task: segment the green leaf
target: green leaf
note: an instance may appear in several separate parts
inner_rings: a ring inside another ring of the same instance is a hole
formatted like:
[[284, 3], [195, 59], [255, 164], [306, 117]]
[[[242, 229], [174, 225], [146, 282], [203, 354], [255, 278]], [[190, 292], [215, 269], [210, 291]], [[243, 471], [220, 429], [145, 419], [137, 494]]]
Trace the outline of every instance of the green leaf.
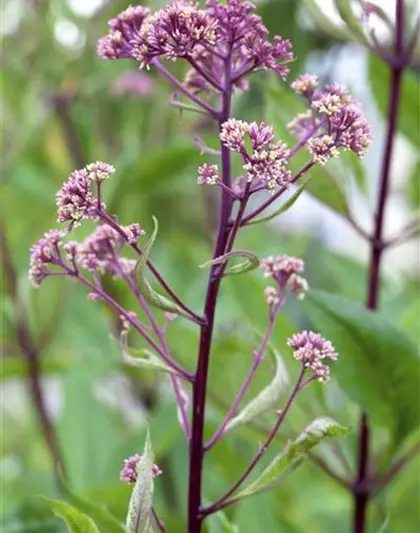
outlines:
[[331, 36], [341, 40], [351, 40], [352, 36], [351, 32], [345, 27], [340, 27], [333, 23], [326, 13], [321, 8], [319, 2], [316, 0], [303, 0], [303, 3], [310, 17], [317, 27], [324, 32]]
[[340, 154], [339, 160], [345, 169], [350, 172], [354, 179], [360, 191], [366, 194], [368, 191], [368, 186], [366, 170], [363, 163], [359, 157], [353, 152], [349, 151], [345, 151]]
[[308, 173], [300, 182], [300, 186], [286, 201], [280, 208], [269, 214], [261, 218], [255, 219], [257, 220], [252, 220], [245, 225], [250, 225], [268, 221], [284, 213], [290, 209], [295, 203], [303, 192], [307, 188], [309, 181], [313, 175], [312, 173]]
[[254, 419], [262, 414], [266, 411], [275, 407], [283, 393], [286, 391], [290, 384], [288, 372], [280, 354], [272, 349], [273, 356], [275, 360], [276, 368], [275, 374], [271, 383], [264, 389], [252, 400], [234, 417], [230, 421], [226, 427], [226, 432], [240, 425], [247, 424], [250, 420]]
[[310, 424], [297, 439], [288, 443], [283, 452], [276, 456], [266, 469], [261, 473], [255, 481], [235, 495], [235, 500], [244, 498], [267, 490], [279, 484], [285, 476], [295, 470], [307, 456], [307, 452], [322, 441], [328, 438], [342, 437], [348, 433], [349, 429], [340, 425], [332, 419], [327, 417], [319, 417]]
[[420, 208], [420, 158], [419, 158], [412, 171], [408, 179], [407, 184], [407, 193], [408, 201], [411, 206], [415, 208]]
[[125, 533], [125, 530], [122, 524], [112, 515], [110, 511], [103, 506], [86, 500], [75, 494], [63, 483], [65, 494], [70, 502], [75, 508], [91, 517], [102, 531], [109, 533]]
[[208, 530], [208, 533], [240, 533], [238, 526], [230, 522], [223, 511], [220, 511], [215, 514], [208, 517], [206, 521], [207, 526]]
[[41, 499], [53, 512], [57, 516], [63, 519], [68, 527], [68, 531], [71, 533], [100, 533], [100, 531], [90, 517], [65, 502], [42, 497]]
[[154, 455], [151, 446], [149, 433], [147, 431], [145, 444], [141, 460], [137, 463], [137, 480], [133, 489], [129, 505], [126, 521], [126, 529], [127, 533], [152, 533], [151, 513], [154, 485], [152, 472], [154, 459]]
[[126, 336], [125, 333], [122, 337], [122, 361], [130, 366], [147, 370], [151, 370], [164, 372], [178, 374], [172, 368], [167, 365], [157, 356], [151, 351], [145, 348], [139, 349], [131, 348], [127, 346]]
[[258, 268], [260, 262], [258, 257], [253, 252], [246, 250], [236, 250], [238, 251], [233, 251], [211, 260], [199, 266], [202, 268], [212, 265], [225, 264], [231, 257], [238, 257], [245, 258], [243, 262], [226, 268], [224, 272], [224, 276], [241, 274]]
[[359, 404], [368, 414], [375, 424], [389, 428], [399, 442], [419, 424], [420, 414], [414, 398], [418, 398], [418, 375], [420, 370], [418, 352], [415, 345], [406, 333], [385, 319], [377, 312], [372, 312], [357, 304], [338, 295], [315, 290], [308, 293], [304, 303], [310, 320], [319, 331], [333, 343], [339, 355], [338, 362], [334, 365], [333, 374], [350, 398]]
[[360, 43], [366, 43], [367, 41], [366, 37], [364, 33], [361, 18], [362, 17], [358, 17], [354, 14], [352, 6], [353, 4], [352, 0], [334, 0], [335, 5], [342, 19], [351, 32], [357, 39]]
[[[420, 112], [420, 80], [408, 70], [404, 69], [401, 90], [399, 111], [398, 120], [398, 130], [417, 148], [419, 141], [418, 128], [418, 119]], [[387, 120], [388, 115], [390, 79], [391, 73], [389, 67], [372, 54], [369, 56], [368, 71], [372, 92], [379, 110], [383, 118]]]
[[189, 316], [175, 303], [155, 291], [149, 283], [146, 277], [146, 273], [147, 263], [151, 250], [156, 238], [158, 230], [158, 220], [153, 216], [154, 228], [153, 233], [143, 249], [142, 254], [138, 262], [139, 284], [139, 288], [142, 294], [150, 305], [159, 309], [180, 315]]

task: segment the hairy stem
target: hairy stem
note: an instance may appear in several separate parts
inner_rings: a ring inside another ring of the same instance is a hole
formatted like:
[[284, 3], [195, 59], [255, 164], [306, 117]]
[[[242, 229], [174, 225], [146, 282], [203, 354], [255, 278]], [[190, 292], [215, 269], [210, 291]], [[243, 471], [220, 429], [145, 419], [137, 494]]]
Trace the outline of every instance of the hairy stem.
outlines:
[[[201, 326], [198, 361], [193, 390], [192, 421], [192, 431], [190, 445], [190, 460], [188, 506], [188, 533], [200, 533], [202, 521], [200, 514], [202, 495], [202, 475], [204, 452], [204, 445], [203, 447], [207, 381], [216, 307], [221, 278], [216, 272], [220, 272], [219, 265], [213, 265], [210, 271], [204, 309], [204, 315], [207, 323]], [[228, 224], [232, 207], [232, 200], [227, 191], [223, 189], [220, 211], [219, 225], [213, 255], [213, 260], [224, 254], [228, 236]], [[231, 73], [230, 56], [225, 60], [225, 90], [222, 97], [222, 110], [219, 122], [219, 131], [224, 122], [229, 118], [231, 105]], [[229, 188], [231, 184], [231, 159], [229, 149], [221, 143], [222, 175], [223, 183]]]
[[[366, 307], [373, 310], [378, 308], [379, 300], [381, 262], [383, 255], [383, 231], [386, 205], [389, 191], [391, 165], [397, 126], [403, 68], [397, 60], [390, 65], [391, 73], [391, 80], [388, 113], [389, 121], [381, 173], [381, 177], [375, 217], [374, 237], [371, 244], [371, 253], [368, 280]], [[357, 476], [353, 488], [354, 500], [353, 533], [365, 533], [367, 524], [367, 510], [370, 497], [369, 478], [369, 464], [370, 432], [367, 414], [363, 413], [361, 417], [359, 433], [359, 448]], [[401, 58], [403, 54], [404, 8], [404, 0], [397, 0], [396, 13], [395, 58]]]

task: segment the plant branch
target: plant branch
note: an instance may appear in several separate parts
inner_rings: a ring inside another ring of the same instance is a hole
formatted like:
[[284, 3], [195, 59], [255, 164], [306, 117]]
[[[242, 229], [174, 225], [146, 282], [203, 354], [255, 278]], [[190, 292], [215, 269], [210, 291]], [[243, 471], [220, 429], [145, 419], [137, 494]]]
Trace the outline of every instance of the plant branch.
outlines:
[[374, 479], [375, 495], [376, 495], [388, 485], [407, 464], [420, 452], [420, 442], [417, 442], [397, 461], [390, 468], [384, 475], [378, 476]]
[[[202, 520], [200, 515], [202, 486], [202, 474], [204, 453], [203, 446], [207, 380], [216, 307], [221, 279], [216, 273], [219, 265], [211, 265], [204, 309], [204, 315], [208, 321], [201, 327], [198, 360], [193, 389], [192, 424], [192, 434], [190, 444], [190, 464], [188, 496], [188, 533], [200, 533]], [[220, 211], [219, 224], [215, 246], [213, 252], [213, 260], [224, 254], [228, 236], [228, 224], [232, 207], [232, 200], [227, 191], [223, 190]], [[221, 131], [222, 125], [230, 116], [232, 90], [231, 85], [231, 59], [230, 54], [225, 60], [225, 89], [222, 96], [222, 111], [219, 121], [219, 131]], [[231, 158], [229, 149], [221, 143], [222, 179], [225, 186], [230, 188], [231, 182]]]
[[241, 387], [236, 397], [232, 403], [223, 421], [218, 429], [204, 447], [206, 451], [210, 450], [214, 444], [218, 442], [223, 435], [227, 425], [236, 412], [241, 402], [244, 397], [249, 386], [262, 360], [275, 324], [275, 321], [281, 306], [284, 302], [280, 301], [277, 305], [275, 310], [271, 313], [268, 326], [262, 342], [256, 354], [253, 355], [254, 360], [252, 366]]
[[[203, 318], [198, 315], [186, 306], [169, 286], [157, 269], [149, 259], [146, 264], [158, 282], [173, 300], [176, 303], [187, 313], [191, 316], [191, 320], [198, 324], [202, 324], [204, 322]], [[119, 224], [107, 213], [101, 210], [99, 214], [100, 219], [118, 232], [125, 240], [136, 252], [140, 256], [143, 254], [142, 250], [135, 244], [130, 243], [126, 234]]]
[[[391, 81], [388, 112], [389, 121], [382, 167], [380, 185], [375, 217], [374, 237], [371, 243], [371, 253], [368, 282], [366, 306], [370, 309], [377, 309], [379, 302], [380, 274], [383, 245], [383, 231], [386, 205], [389, 192], [391, 165], [396, 134], [402, 77], [403, 71], [401, 65], [393, 63], [390, 67], [391, 71]], [[364, 533], [366, 529], [366, 519], [368, 503], [371, 496], [368, 484], [369, 480], [369, 463], [370, 433], [367, 414], [363, 413], [361, 417], [359, 433], [359, 448], [357, 476], [353, 485], [354, 502], [353, 533]], [[402, 58], [404, 43], [404, 0], [397, 0], [396, 7], [396, 23], [395, 46], [394, 52], [395, 58]]]
[[[252, 472], [265, 453], [269, 446], [275, 438], [277, 433], [300, 389], [303, 379], [305, 371], [305, 367], [302, 367], [300, 374], [292, 392], [284, 408], [280, 412], [275, 424], [263, 445], [261, 445], [257, 453], [245, 471], [229, 490], [217, 501], [210, 506], [202, 510], [203, 516], [215, 513], [221, 508], [226, 506], [229, 498], [242, 484]], [[234, 502], [234, 500], [229, 500], [230, 504]]]
[[191, 100], [208, 113], [212, 117], [215, 119], [219, 119], [219, 112], [198, 97], [192, 92], [181, 82], [173, 75], [155, 58], [151, 63], [156, 69], [176, 87]]

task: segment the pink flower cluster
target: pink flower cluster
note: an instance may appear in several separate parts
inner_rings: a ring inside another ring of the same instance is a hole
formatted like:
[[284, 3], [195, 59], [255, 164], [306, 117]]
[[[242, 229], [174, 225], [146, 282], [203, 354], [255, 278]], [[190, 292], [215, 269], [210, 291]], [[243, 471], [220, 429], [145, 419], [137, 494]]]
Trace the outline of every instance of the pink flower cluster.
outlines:
[[303, 299], [308, 289], [308, 284], [305, 278], [301, 277], [304, 271], [304, 264], [303, 260], [291, 256], [281, 255], [276, 257], [270, 256], [261, 260], [260, 265], [265, 277], [273, 279], [276, 283], [276, 287], [271, 286], [266, 288], [265, 293], [266, 301], [270, 306], [274, 306], [283, 301], [284, 294], [291, 293], [295, 295], [298, 299]]
[[293, 355], [296, 360], [301, 361], [305, 368], [311, 368], [313, 373], [313, 377], [324, 383], [328, 381], [330, 377], [330, 368], [321, 361], [328, 360], [336, 361], [338, 356], [331, 342], [327, 340], [319, 334], [311, 331], [304, 331], [294, 335], [288, 339], [287, 343], [294, 351]]
[[97, 52], [102, 59], [117, 59], [132, 58], [138, 61], [142, 67], [150, 65], [154, 59], [164, 58], [168, 60], [185, 59], [191, 64], [192, 69], [187, 76], [187, 83], [199, 90], [206, 90], [221, 86], [223, 82], [224, 63], [228, 60], [231, 65], [231, 76], [229, 81], [239, 87], [245, 88], [241, 78], [258, 68], [274, 70], [284, 79], [289, 70], [285, 63], [292, 61], [291, 43], [279, 36], [275, 36], [273, 44], [268, 39], [268, 31], [261, 18], [253, 12], [255, 7], [252, 3], [241, 0], [229, 0], [225, 3], [215, 0], [207, 0], [206, 9], [200, 9], [197, 4], [184, 0], [177, 0], [166, 7], [152, 14], [149, 9], [141, 6], [129, 7], [117, 17], [109, 21], [109, 34], [98, 41]]
[[[94, 274], [98, 275], [108, 272], [117, 276], [123, 276], [130, 275], [135, 271], [136, 261], [122, 257], [121, 253], [125, 244], [136, 246], [139, 239], [146, 233], [136, 222], [127, 226], [116, 226], [118, 230], [107, 223], [99, 224], [91, 234], [81, 242], [73, 241], [64, 241], [64, 237], [72, 228], [83, 220], [101, 219], [104, 214], [104, 204], [98, 197], [101, 184], [115, 171], [114, 167], [106, 163], [98, 161], [72, 173], [57, 193], [56, 200], [58, 211], [57, 222], [69, 222], [67, 231], [51, 230], [30, 249], [30, 260], [29, 277], [34, 286], [39, 286], [45, 277], [53, 275], [77, 275], [80, 269], [85, 269]], [[95, 195], [92, 189], [94, 185], [97, 190]]]
[[[124, 460], [124, 466], [120, 473], [120, 481], [127, 483], [132, 484], [136, 483], [138, 475], [137, 468], [142, 459], [142, 455], [135, 455]], [[154, 478], [162, 474], [162, 470], [155, 464], [153, 464], [152, 469], [152, 477]]]
[[280, 141], [276, 141], [273, 128], [262, 122], [258, 124], [257, 122], [249, 123], [234, 119], [230, 119], [222, 125], [220, 137], [224, 145], [232, 151], [240, 153], [243, 159], [244, 163], [243, 167], [245, 172], [245, 176], [248, 182], [255, 181], [262, 186], [272, 192], [279, 186], [287, 187], [291, 179], [291, 172], [287, 167], [287, 163], [289, 156], [289, 152], [286, 145]]
[[372, 131], [362, 112], [360, 105], [345, 88], [338, 84], [326, 85], [322, 91], [317, 91], [319, 81], [316, 76], [305, 74], [293, 81], [291, 85], [295, 92], [307, 100], [309, 108], [307, 112], [299, 114], [289, 125], [289, 129], [302, 141], [306, 141], [306, 146], [313, 157], [313, 161], [323, 166], [330, 158], [338, 156], [340, 146], [355, 153], [361, 158], [365, 155], [372, 142]]

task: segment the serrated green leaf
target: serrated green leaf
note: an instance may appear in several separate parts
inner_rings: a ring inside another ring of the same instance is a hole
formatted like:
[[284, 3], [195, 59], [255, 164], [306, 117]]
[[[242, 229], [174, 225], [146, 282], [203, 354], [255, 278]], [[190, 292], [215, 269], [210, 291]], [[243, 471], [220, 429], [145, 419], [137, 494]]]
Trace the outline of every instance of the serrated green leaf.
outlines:
[[333, 378], [337, 380], [351, 399], [359, 404], [362, 409], [366, 410], [373, 423], [390, 429], [399, 443], [418, 425], [420, 418], [417, 402], [412, 398], [419, 398], [418, 376], [420, 369], [420, 362], [416, 346], [405, 332], [386, 320], [379, 312], [371, 312], [362, 306], [339, 295], [314, 290], [309, 292], [303, 304], [314, 327], [333, 343], [339, 355], [339, 359], [333, 370]]
[[273, 356], [275, 360], [276, 368], [274, 377], [270, 384], [264, 389], [252, 400], [234, 417], [230, 420], [226, 427], [226, 432], [240, 425], [246, 424], [251, 420], [261, 415], [266, 411], [275, 407], [282, 395], [287, 389], [290, 383], [287, 369], [280, 354], [272, 349]]
[[[403, 75], [400, 99], [403, 105], [399, 105], [398, 122], [398, 129], [415, 147], [419, 147], [419, 138], [418, 119], [420, 112], [420, 80], [412, 73], [405, 68]], [[387, 120], [388, 114], [390, 78], [391, 75], [389, 67], [374, 55], [370, 53], [368, 65], [368, 73], [372, 91], [374, 97], [379, 110], [383, 118]]]
[[240, 499], [268, 490], [280, 483], [283, 478], [297, 468], [306, 457], [308, 451], [325, 439], [330, 438], [341, 437], [347, 434], [349, 430], [339, 424], [333, 419], [326, 417], [319, 417], [310, 424], [307, 427], [297, 439], [287, 444], [284, 451], [274, 458], [270, 464], [258, 477], [255, 481], [235, 495], [235, 500]]
[[129, 505], [126, 521], [126, 533], [152, 533], [152, 521], [151, 514], [154, 486], [152, 471], [153, 468], [154, 456], [151, 446], [149, 432], [147, 432], [145, 444], [141, 460], [137, 463], [137, 480], [133, 489]]
[[148, 303], [152, 306], [165, 311], [185, 316], [186, 313], [175, 303], [155, 291], [149, 283], [146, 277], [147, 262], [150, 254], [151, 249], [155, 241], [158, 230], [158, 220], [153, 216], [154, 229], [150, 238], [142, 250], [142, 254], [138, 262], [139, 286], [140, 291]]
[[231, 266], [226, 268], [224, 272], [224, 276], [242, 274], [255, 269], [259, 267], [259, 258], [253, 252], [246, 250], [238, 250], [236, 251], [232, 251], [228, 253], [200, 265], [200, 269], [208, 266], [222, 264], [226, 263], [229, 259], [233, 257], [237, 257], [244, 258], [244, 261], [236, 265]]
[[78, 510], [88, 515], [103, 532], [112, 533], [125, 533], [125, 530], [122, 524], [112, 515], [110, 511], [103, 506], [86, 500], [75, 494], [63, 483], [62, 485], [64, 489], [65, 494], [72, 505]]
[[300, 196], [304, 191], [308, 185], [309, 181], [313, 175], [312, 173], [309, 173], [300, 180], [300, 186], [280, 208], [269, 214], [261, 218], [255, 219], [257, 220], [252, 220], [245, 225], [249, 225], [256, 224], [262, 222], [266, 222], [286, 212], [293, 206]]
[[69, 504], [63, 501], [55, 500], [42, 497], [41, 499], [53, 512], [57, 516], [63, 519], [67, 526], [70, 533], [101, 533], [100, 531], [92, 519], [87, 515], [81, 512]]

